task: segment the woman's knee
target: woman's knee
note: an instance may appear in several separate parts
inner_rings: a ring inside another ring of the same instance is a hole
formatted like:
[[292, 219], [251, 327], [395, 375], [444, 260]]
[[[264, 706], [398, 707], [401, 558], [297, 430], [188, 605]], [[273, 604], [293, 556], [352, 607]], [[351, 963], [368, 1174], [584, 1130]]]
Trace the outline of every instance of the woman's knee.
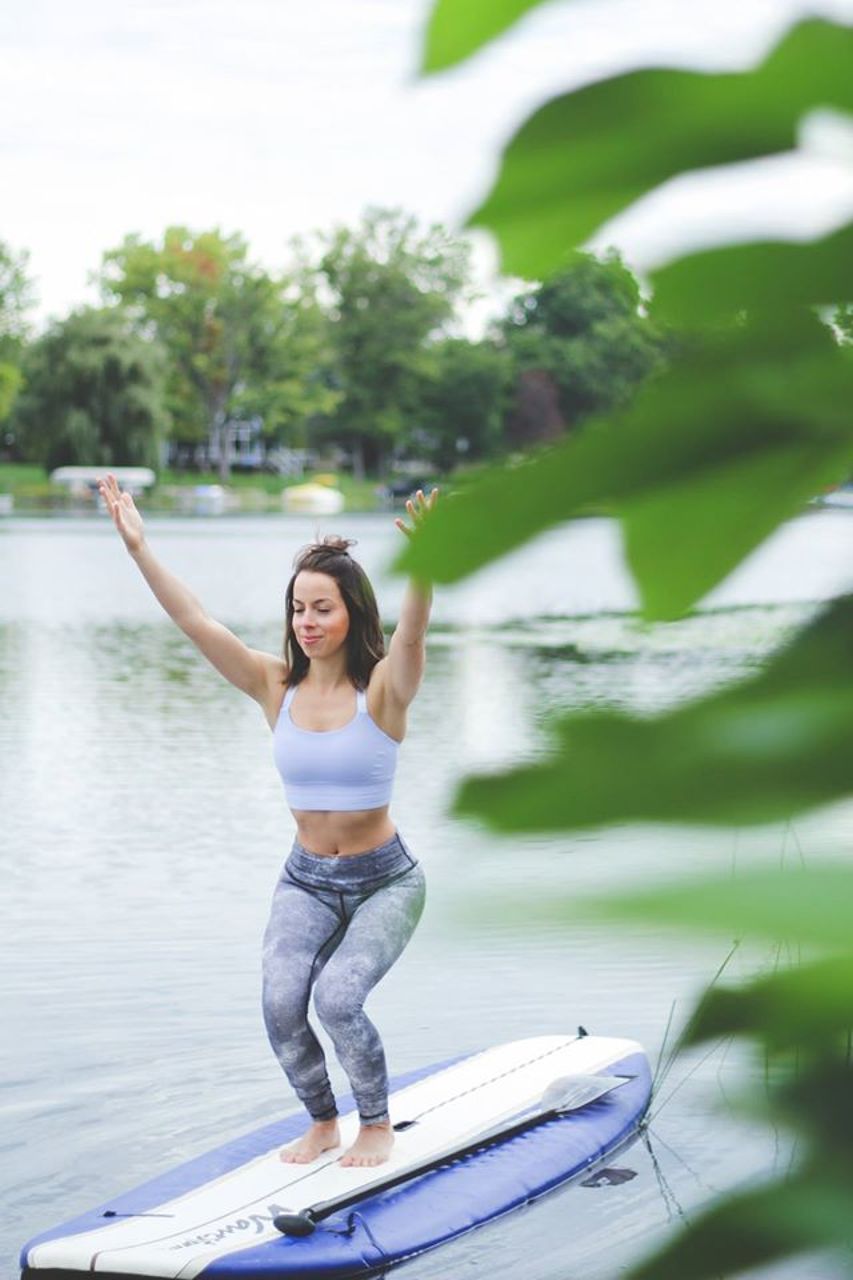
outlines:
[[353, 985], [342, 980], [341, 976], [326, 970], [317, 981], [314, 988], [314, 1003], [317, 1015], [324, 1028], [331, 1034], [336, 1027], [342, 1026], [361, 1014], [364, 998], [363, 994]]
[[307, 1026], [307, 994], [282, 981], [277, 981], [274, 975], [265, 972], [262, 990], [262, 1007], [264, 1019], [270, 1037], [278, 1041], [290, 1039], [299, 1034]]

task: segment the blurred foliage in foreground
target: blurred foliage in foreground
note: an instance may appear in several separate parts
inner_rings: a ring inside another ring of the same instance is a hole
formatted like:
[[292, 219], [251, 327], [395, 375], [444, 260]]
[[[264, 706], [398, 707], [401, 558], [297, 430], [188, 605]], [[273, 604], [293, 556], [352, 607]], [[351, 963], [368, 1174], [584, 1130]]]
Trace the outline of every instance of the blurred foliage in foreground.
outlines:
[[[582, 433], [536, 451], [512, 468], [488, 470], [452, 496], [416, 534], [397, 563], [401, 570], [442, 581], [455, 581], [591, 504], [607, 507], [621, 520], [627, 554], [648, 620], [680, 618], [821, 487], [842, 482], [853, 468], [853, 362], [850, 351], [853, 226], [809, 243], [732, 244], [676, 259], [653, 274], [650, 312], [661, 322], [684, 326], [679, 351], [626, 409], [599, 415]], [[632, 1273], [634, 1280], [684, 1280], [728, 1276], [804, 1250], [835, 1248], [851, 1264], [853, 1191], [853, 867], [810, 860], [798, 870], [754, 870], [595, 901], [585, 911], [783, 943], [790, 956], [809, 946], [809, 960], [733, 989], [714, 988], [701, 1000], [682, 1038], [686, 1045], [727, 1034], [747, 1037], [774, 1062], [766, 1094], [753, 1096], [752, 1109], [799, 1137], [794, 1165], [786, 1175], [720, 1199]], [[853, 794], [853, 596], [831, 604], [753, 678], [654, 718], [601, 713], [566, 716], [556, 724], [554, 749], [542, 763], [461, 784], [456, 808], [502, 830], [571, 830], [629, 821], [731, 824], [770, 822]], [[793, 150], [801, 118], [817, 107], [853, 110], [853, 29], [816, 19], [789, 29], [759, 67], [723, 74], [646, 67], [602, 80], [542, 105], [509, 142], [493, 189], [471, 221], [496, 233], [506, 270], [536, 279], [558, 272], [568, 252], [636, 198], [681, 172]], [[424, 71], [452, 66], [512, 24], [534, 0], [437, 0], [426, 36]], [[530, 918], [568, 919], [579, 910], [573, 893], [525, 903]]]

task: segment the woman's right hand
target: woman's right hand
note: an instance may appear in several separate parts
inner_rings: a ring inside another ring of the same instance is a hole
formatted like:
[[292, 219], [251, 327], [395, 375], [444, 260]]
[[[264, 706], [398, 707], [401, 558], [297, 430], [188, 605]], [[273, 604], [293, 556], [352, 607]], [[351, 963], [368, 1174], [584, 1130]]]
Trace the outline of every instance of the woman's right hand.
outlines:
[[143, 522], [132, 497], [128, 492], [121, 492], [115, 474], [109, 473], [105, 476], [98, 479], [98, 489], [107, 507], [109, 513], [129, 552], [134, 553], [141, 549], [144, 542], [144, 531]]

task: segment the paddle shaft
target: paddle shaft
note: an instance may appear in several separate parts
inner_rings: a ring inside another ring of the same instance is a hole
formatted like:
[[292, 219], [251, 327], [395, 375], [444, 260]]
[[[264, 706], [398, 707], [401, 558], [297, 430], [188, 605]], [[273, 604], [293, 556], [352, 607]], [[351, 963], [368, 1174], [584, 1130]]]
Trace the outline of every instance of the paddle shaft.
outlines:
[[[627, 1081], [628, 1077], [601, 1076], [571, 1076], [558, 1079], [551, 1084], [537, 1103], [518, 1114], [514, 1120], [497, 1125], [493, 1129], [480, 1132], [476, 1137], [444, 1150], [437, 1156], [373, 1183], [368, 1183], [345, 1194], [310, 1206], [297, 1213], [281, 1213], [274, 1220], [275, 1227], [287, 1235], [303, 1235], [312, 1233], [315, 1224], [334, 1213], [349, 1207], [376, 1193], [387, 1190], [437, 1169], [449, 1162], [505, 1140], [562, 1114], [588, 1105]], [[408, 1128], [412, 1122], [405, 1122], [396, 1127], [400, 1129]]]
[[315, 1224], [337, 1212], [353, 1206], [370, 1195], [385, 1191], [437, 1169], [451, 1160], [460, 1158], [509, 1138], [556, 1117], [562, 1114], [558, 1105], [546, 1111], [529, 1114], [507, 1127], [491, 1133], [481, 1134], [475, 1139], [445, 1151], [439, 1156], [425, 1163], [400, 1172], [382, 1181], [325, 1202], [320, 1202], [293, 1216], [309, 1220]]

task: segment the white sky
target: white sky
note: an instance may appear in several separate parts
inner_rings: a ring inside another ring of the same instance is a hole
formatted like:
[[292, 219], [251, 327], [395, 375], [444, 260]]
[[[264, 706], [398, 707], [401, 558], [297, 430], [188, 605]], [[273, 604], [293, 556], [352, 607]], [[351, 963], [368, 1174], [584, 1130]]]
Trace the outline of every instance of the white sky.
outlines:
[[[245, 234], [253, 255], [271, 269], [285, 266], [290, 236], [355, 221], [368, 204], [398, 206], [456, 229], [487, 192], [496, 171], [501, 147], [534, 107], [560, 91], [634, 64], [732, 68], [754, 63], [797, 15], [819, 13], [853, 23], [853, 0], [559, 0], [533, 11], [520, 25], [456, 70], [419, 82], [415, 73], [429, 0], [85, 0], [14, 0], [0, 17], [0, 128], [3, 190], [0, 237], [17, 250], [28, 249], [40, 298], [39, 321], [96, 298], [87, 280], [105, 252], [133, 230], [154, 239], [172, 222]], [[712, 242], [737, 227], [752, 235], [773, 232], [795, 238], [813, 235], [853, 213], [853, 144], [850, 132], [815, 128], [807, 153], [669, 182], [608, 227], [593, 244], [619, 244], [633, 268], [643, 270], [678, 249]], [[475, 236], [478, 277], [495, 298], [495, 252], [487, 235]]]

